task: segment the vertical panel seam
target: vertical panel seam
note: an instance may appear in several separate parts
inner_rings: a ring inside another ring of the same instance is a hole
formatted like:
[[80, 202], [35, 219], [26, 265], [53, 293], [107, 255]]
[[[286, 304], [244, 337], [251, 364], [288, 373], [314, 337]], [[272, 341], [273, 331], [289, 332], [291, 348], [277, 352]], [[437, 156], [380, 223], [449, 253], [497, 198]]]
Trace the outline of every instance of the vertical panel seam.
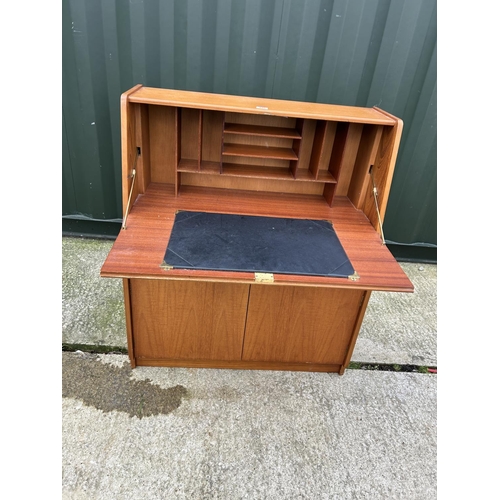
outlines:
[[250, 295], [252, 286], [250, 283], [248, 286], [248, 291], [247, 304], [245, 317], [243, 333], [242, 344], [240, 358], [240, 360], [243, 360], [243, 355], [245, 343], [246, 332], [247, 328], [248, 316], [249, 307], [250, 299]]

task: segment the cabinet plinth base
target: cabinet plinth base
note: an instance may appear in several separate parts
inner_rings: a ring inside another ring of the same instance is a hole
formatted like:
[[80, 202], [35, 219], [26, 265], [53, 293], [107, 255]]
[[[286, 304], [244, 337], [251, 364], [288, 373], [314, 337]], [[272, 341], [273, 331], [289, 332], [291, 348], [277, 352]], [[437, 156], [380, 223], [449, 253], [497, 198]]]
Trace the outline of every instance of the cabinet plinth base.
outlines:
[[242, 369], [253, 370], [295, 371], [316, 372], [343, 373], [342, 365], [336, 364], [293, 363], [271, 362], [232, 361], [198, 360], [183, 360], [161, 359], [139, 358], [135, 360], [136, 366], [173, 367], [198, 368], [233, 369], [244, 370]]

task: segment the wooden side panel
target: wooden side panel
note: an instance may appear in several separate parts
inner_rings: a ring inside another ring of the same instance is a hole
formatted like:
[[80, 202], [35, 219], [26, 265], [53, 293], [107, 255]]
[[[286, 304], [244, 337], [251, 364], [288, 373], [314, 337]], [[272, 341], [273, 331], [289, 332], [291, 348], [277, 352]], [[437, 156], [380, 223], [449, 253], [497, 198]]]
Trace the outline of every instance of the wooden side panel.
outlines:
[[[121, 95], [120, 107], [121, 117], [121, 141], [122, 163], [122, 204], [123, 216], [125, 217], [128, 203], [130, 190], [132, 186], [132, 171], [134, 166], [136, 151], [136, 143], [135, 108], [138, 104], [131, 104], [129, 100], [130, 95], [143, 86], [139, 84]], [[133, 193], [130, 204], [132, 205], [137, 195], [138, 188], [134, 185], [135, 195]]]
[[135, 356], [137, 360], [144, 358], [214, 360], [240, 360], [243, 340], [249, 285], [243, 284], [137, 279], [131, 279], [130, 284]]
[[176, 140], [176, 108], [172, 107], [153, 106], [149, 106], [150, 155], [151, 173], [151, 182], [159, 183], [174, 184], [175, 180], [176, 164], [175, 160]]
[[132, 368], [136, 368], [136, 364], [134, 348], [131, 312], [130, 287], [130, 280], [125, 278], [123, 281], [124, 303], [125, 309], [125, 316], [127, 336], [127, 340], [128, 352], [130, 363]]
[[350, 342], [346, 355], [345, 359], [339, 371], [339, 374], [342, 375], [348, 366], [350, 362], [351, 358], [358, 336], [369, 301], [371, 295], [371, 291], [366, 291], [363, 296], [360, 309], [357, 316]]
[[[396, 160], [398, 150], [402, 134], [403, 122], [399, 119], [396, 126], [392, 127], [384, 127], [384, 131], [382, 135], [380, 144], [372, 171], [373, 180], [378, 191], [378, 205], [382, 222], [385, 216]], [[373, 191], [368, 190], [368, 196], [366, 196], [364, 205], [362, 209], [379, 234], [380, 231]]]
[[151, 181], [150, 158], [149, 122], [149, 107], [146, 105], [138, 105], [135, 111], [136, 115], [135, 119], [136, 123], [136, 146], [140, 148], [141, 153], [137, 160], [137, 167], [136, 167], [138, 178], [137, 180], [139, 193], [144, 194]]
[[342, 364], [346, 357], [364, 293], [360, 290], [345, 290], [308, 287], [287, 287], [263, 285], [251, 285], [249, 305], [243, 355], [243, 360], [256, 361], [337, 364]]

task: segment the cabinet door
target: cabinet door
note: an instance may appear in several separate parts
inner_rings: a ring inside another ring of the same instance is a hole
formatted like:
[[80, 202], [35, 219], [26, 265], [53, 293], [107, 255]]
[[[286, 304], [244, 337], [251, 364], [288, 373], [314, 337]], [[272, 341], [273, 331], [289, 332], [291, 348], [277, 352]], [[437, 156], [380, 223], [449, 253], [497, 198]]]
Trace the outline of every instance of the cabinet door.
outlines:
[[132, 327], [135, 357], [145, 359], [240, 360], [241, 356], [249, 289], [249, 285], [239, 284], [139, 279], [130, 279]]
[[342, 364], [346, 355], [365, 291], [296, 286], [251, 285], [243, 356], [243, 360], [261, 361]]

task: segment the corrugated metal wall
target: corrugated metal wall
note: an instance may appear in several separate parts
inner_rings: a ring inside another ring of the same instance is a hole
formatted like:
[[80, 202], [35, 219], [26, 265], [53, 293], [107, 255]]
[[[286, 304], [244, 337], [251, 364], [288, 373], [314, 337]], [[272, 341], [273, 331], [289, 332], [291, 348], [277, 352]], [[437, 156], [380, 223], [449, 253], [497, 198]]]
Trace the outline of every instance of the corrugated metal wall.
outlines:
[[63, 229], [82, 228], [84, 223], [96, 235], [117, 232], [121, 209], [119, 96], [123, 92], [139, 82], [146, 86], [362, 106], [378, 106], [403, 119], [405, 125], [383, 232], [398, 254], [435, 260], [437, 242], [436, 111], [436, 0], [66, 0], [62, 9], [63, 79]]

